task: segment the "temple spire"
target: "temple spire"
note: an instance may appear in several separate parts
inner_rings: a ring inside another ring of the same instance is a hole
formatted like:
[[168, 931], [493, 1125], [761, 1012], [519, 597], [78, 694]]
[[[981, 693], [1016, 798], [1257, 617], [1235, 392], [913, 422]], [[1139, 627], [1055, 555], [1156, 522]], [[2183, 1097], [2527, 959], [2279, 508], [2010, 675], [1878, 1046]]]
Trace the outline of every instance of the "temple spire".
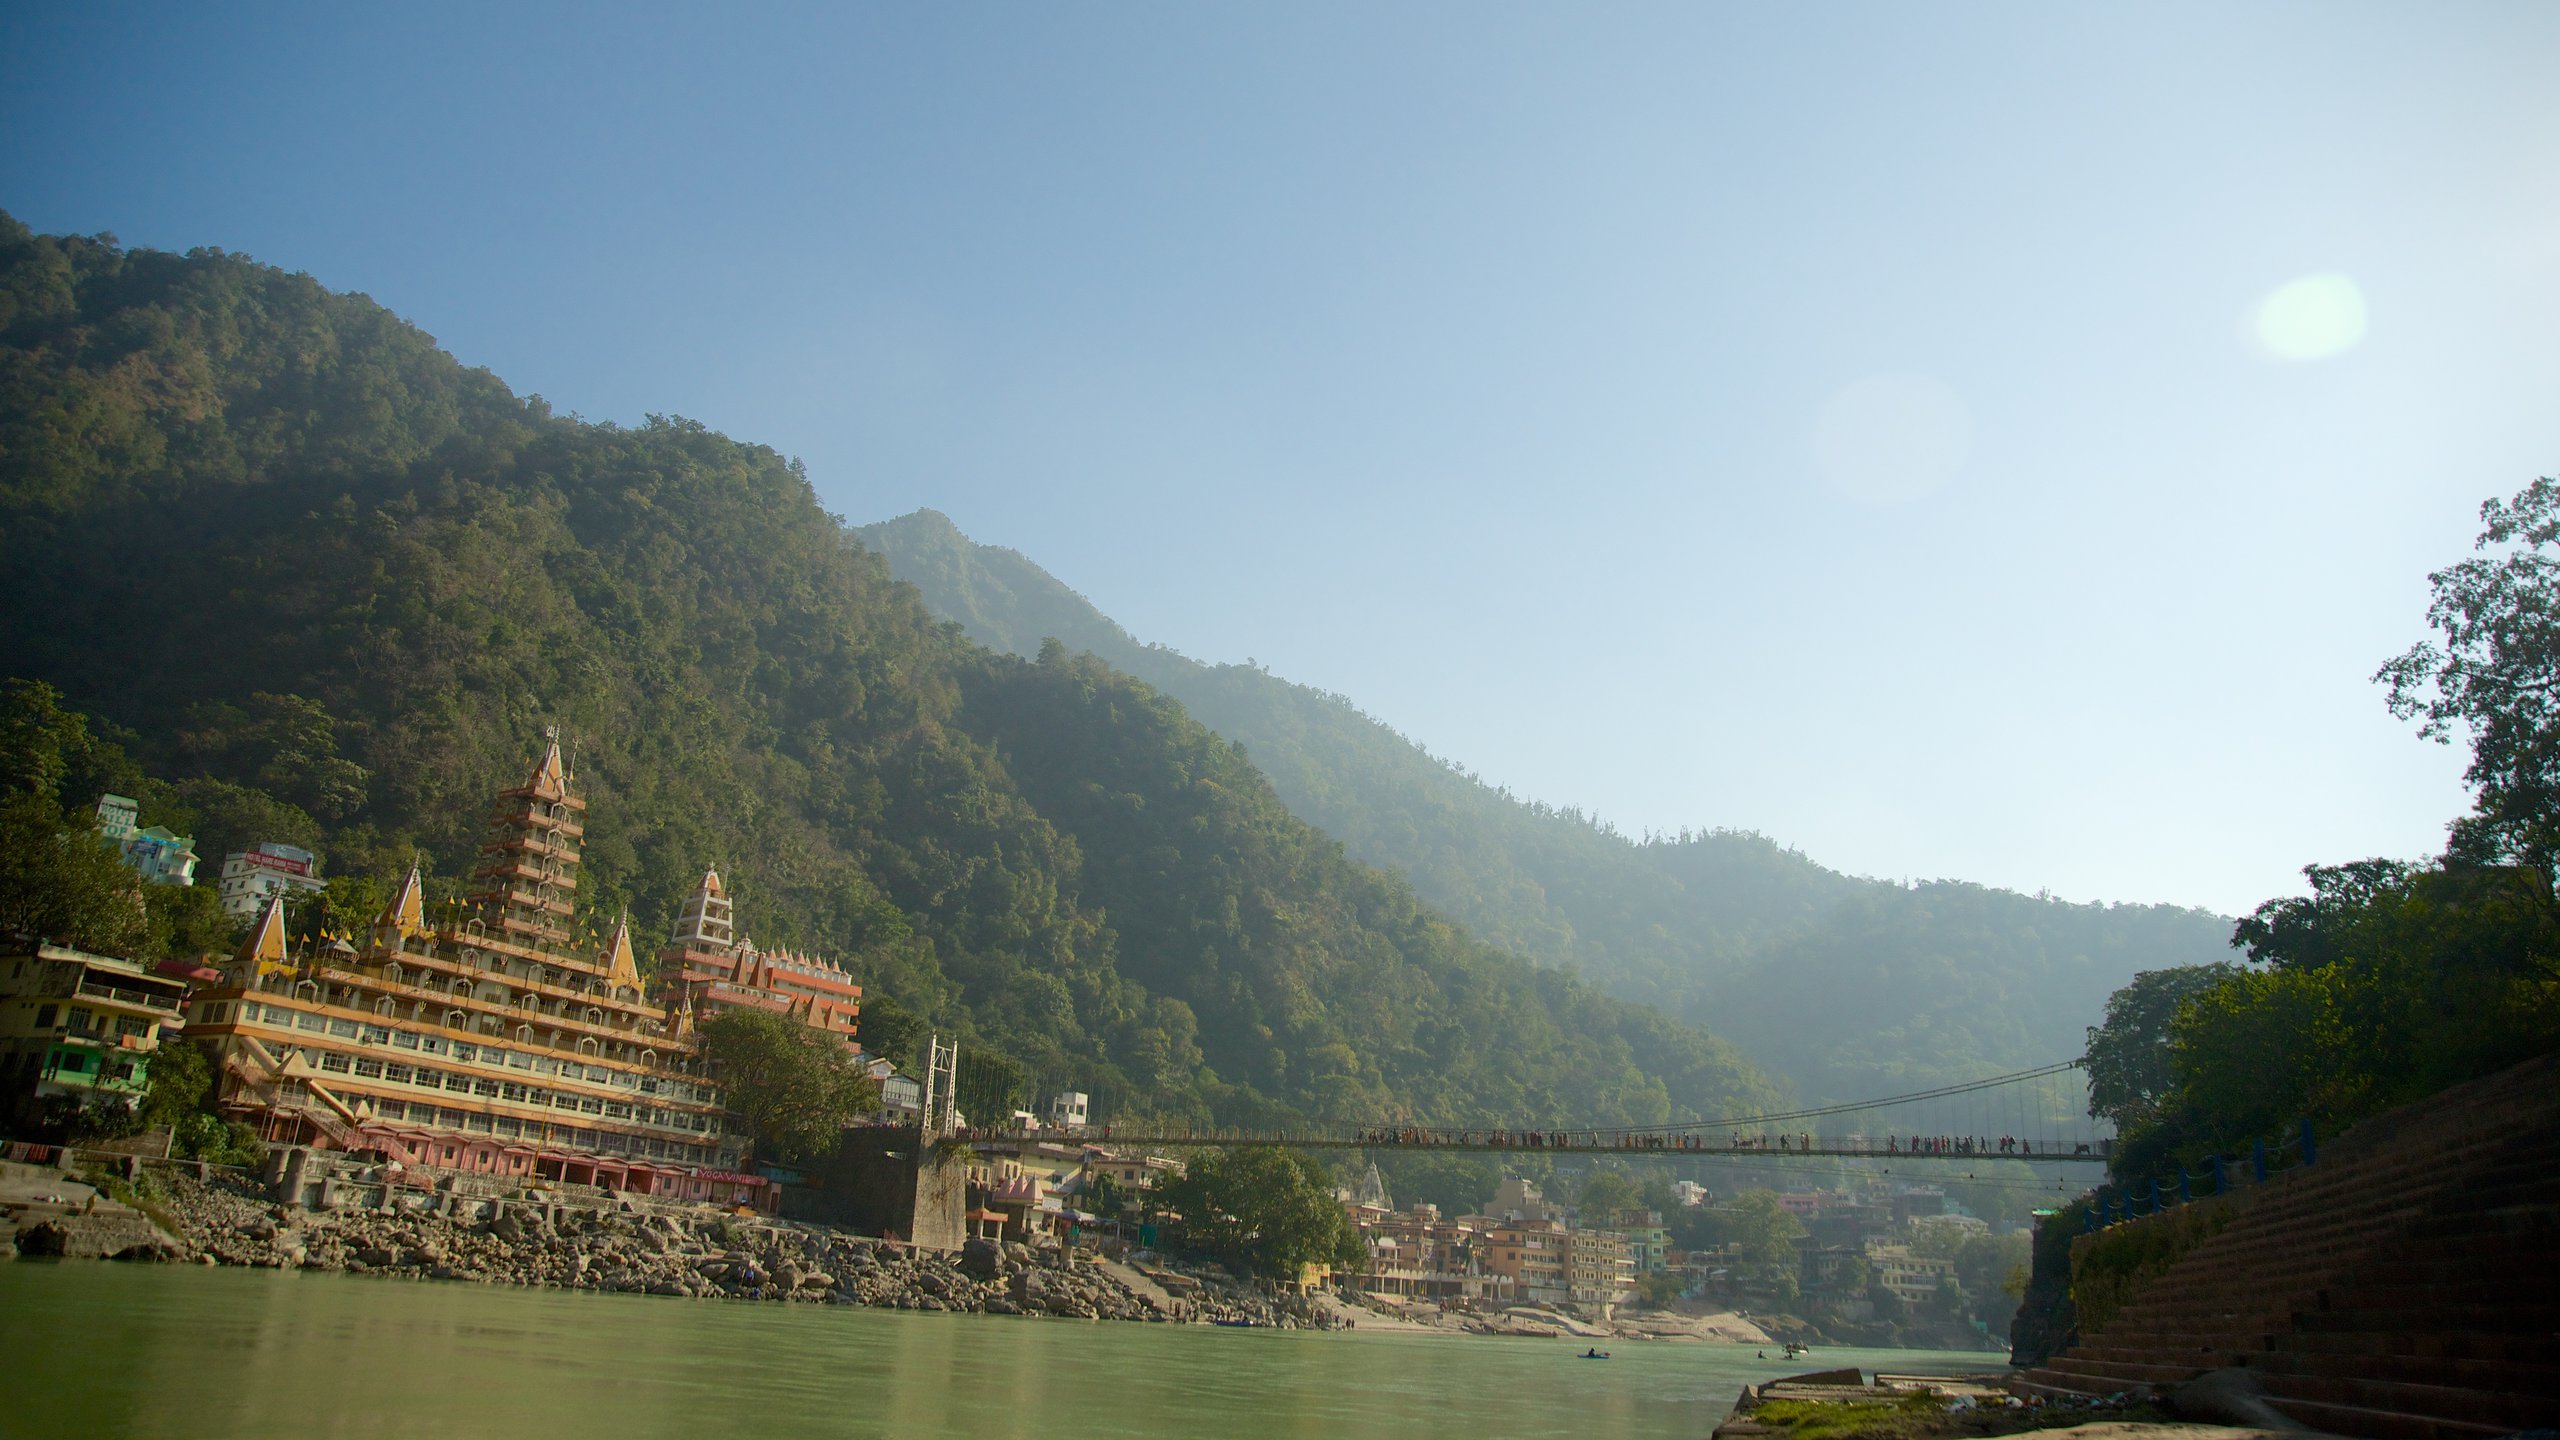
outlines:
[[616, 987], [627, 986], [638, 992], [642, 984], [637, 968], [635, 953], [631, 942], [629, 913], [626, 909], [620, 916], [604, 952], [603, 963], [608, 983]]
[[374, 924], [377, 937], [385, 944], [396, 938], [424, 934], [428, 930], [423, 911], [423, 881], [419, 866], [413, 865]]
[[726, 949], [734, 943], [733, 907], [716, 868], [707, 869], [701, 884], [682, 904], [672, 937], [676, 944], [712, 950]]
[[538, 794], [557, 799], [566, 794], [570, 778], [561, 745], [559, 728], [555, 725], [545, 727], [546, 748], [525, 788]]
[[257, 924], [233, 956], [235, 963], [254, 963], [262, 969], [269, 965], [285, 965], [289, 959], [285, 923], [285, 895], [280, 891], [271, 897]]

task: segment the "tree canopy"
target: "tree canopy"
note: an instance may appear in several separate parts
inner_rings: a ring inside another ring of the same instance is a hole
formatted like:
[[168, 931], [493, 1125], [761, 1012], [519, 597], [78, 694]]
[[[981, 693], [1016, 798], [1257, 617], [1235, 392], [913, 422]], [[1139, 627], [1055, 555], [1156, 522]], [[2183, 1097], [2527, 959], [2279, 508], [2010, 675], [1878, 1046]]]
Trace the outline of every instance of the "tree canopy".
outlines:
[[1322, 1165], [1304, 1153], [1265, 1145], [1198, 1152], [1180, 1176], [1159, 1183], [1150, 1193], [1150, 1208], [1175, 1216], [1181, 1244], [1212, 1254], [1234, 1269], [1278, 1280], [1295, 1281], [1308, 1264], [1356, 1267], [1363, 1256], [1358, 1234], [1338, 1199], [1333, 1179]]
[[2454, 824], [2452, 852], [2475, 863], [2517, 859], [2550, 872], [2560, 852], [2560, 602], [2560, 480], [2543, 476], [2511, 498], [2491, 498], [2481, 507], [2483, 525], [2474, 556], [2429, 576], [2432, 598], [2427, 618], [2442, 640], [2418, 643], [2383, 666], [2375, 678], [2387, 686], [2392, 713], [2419, 722], [2419, 734], [2444, 744], [2467, 732], [2473, 755], [2465, 776], [2474, 788], [2475, 812]]
[[749, 1134], [765, 1157], [786, 1162], [824, 1153], [832, 1148], [841, 1130], [879, 1108], [878, 1087], [837, 1038], [786, 1016], [750, 1007], [725, 1009], [702, 1024], [700, 1031], [705, 1053], [722, 1085], [728, 1110], [744, 1119]]

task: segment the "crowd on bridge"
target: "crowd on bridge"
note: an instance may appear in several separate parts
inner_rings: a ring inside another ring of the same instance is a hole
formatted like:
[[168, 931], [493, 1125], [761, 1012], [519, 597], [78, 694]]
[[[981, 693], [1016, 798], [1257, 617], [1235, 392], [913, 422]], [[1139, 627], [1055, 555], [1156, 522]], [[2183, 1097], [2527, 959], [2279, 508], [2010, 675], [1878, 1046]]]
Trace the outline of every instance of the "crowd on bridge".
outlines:
[[[1430, 1127], [1381, 1127], [1359, 1130], [1356, 1143], [1365, 1148], [1396, 1147], [1426, 1148], [1435, 1147], [1708, 1152], [1716, 1150], [1708, 1136], [1694, 1132], [1534, 1130], [1473, 1130]], [[1988, 1155], [2033, 1156], [2039, 1153], [2033, 1140], [2019, 1136], [1886, 1135], [1880, 1147], [1873, 1136], [1816, 1137], [1808, 1133], [1767, 1132], [1752, 1134], [1732, 1131], [1725, 1151], [1774, 1151], [1795, 1153], [1966, 1156]], [[2071, 1141], [2070, 1155], [2105, 1155], [2111, 1141]], [[2043, 1155], [2064, 1154], [2058, 1144], [2048, 1141]]]
[[[1350, 1136], [1217, 1128], [1151, 1132], [1127, 1137], [1127, 1144], [1236, 1144], [1275, 1143], [1318, 1147], [1508, 1149], [1568, 1151], [1629, 1151], [1686, 1153], [1779, 1152], [1800, 1154], [1974, 1157], [1989, 1155], [2021, 1157], [2105, 1157], [2111, 1152], [2111, 1140], [2049, 1142], [2040, 1151], [2033, 1140], [2018, 1136], [1910, 1135], [1816, 1137], [1808, 1132], [1730, 1132], [1725, 1146], [1714, 1145], [1710, 1136], [1696, 1131], [1616, 1130], [1477, 1129], [1403, 1126], [1360, 1128]], [[1023, 1129], [956, 1128], [957, 1139], [1038, 1139], [1042, 1127]], [[1112, 1140], [1110, 1126], [1082, 1128], [1074, 1133], [1087, 1140]]]

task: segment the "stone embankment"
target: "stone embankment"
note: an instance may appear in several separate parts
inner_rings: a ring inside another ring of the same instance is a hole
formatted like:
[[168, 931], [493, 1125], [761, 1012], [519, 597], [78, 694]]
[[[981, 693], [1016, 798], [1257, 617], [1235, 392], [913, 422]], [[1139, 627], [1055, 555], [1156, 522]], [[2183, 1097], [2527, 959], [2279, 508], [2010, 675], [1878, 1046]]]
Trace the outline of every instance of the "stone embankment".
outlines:
[[974, 1240], [953, 1255], [796, 1224], [721, 1216], [501, 1207], [493, 1219], [364, 1210], [310, 1211], [270, 1202], [256, 1190], [177, 1176], [164, 1205], [190, 1255], [201, 1262], [673, 1296], [859, 1305], [901, 1309], [1161, 1322], [1226, 1321], [1285, 1328], [1329, 1328], [1332, 1321], [1319, 1307], [1296, 1297], [1207, 1285], [1178, 1298], [1140, 1293], [1076, 1251]]

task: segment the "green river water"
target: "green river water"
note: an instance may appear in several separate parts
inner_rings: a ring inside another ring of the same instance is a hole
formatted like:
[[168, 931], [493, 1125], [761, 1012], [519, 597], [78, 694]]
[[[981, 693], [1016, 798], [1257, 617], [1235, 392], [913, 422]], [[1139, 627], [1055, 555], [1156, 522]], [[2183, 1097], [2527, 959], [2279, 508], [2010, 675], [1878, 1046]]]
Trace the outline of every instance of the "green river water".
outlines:
[[1730, 1345], [1616, 1342], [1609, 1362], [1582, 1361], [1572, 1342], [1372, 1333], [1277, 1332], [679, 1300], [242, 1269], [23, 1261], [0, 1263], [0, 1437], [461, 1437], [531, 1435], [553, 1440], [727, 1437], [1211, 1437], [1215, 1440], [1438, 1436], [1706, 1437], [1746, 1382], [1823, 1365], [1938, 1374], [1997, 1368], [1999, 1356], [1830, 1349], [1793, 1364]]

